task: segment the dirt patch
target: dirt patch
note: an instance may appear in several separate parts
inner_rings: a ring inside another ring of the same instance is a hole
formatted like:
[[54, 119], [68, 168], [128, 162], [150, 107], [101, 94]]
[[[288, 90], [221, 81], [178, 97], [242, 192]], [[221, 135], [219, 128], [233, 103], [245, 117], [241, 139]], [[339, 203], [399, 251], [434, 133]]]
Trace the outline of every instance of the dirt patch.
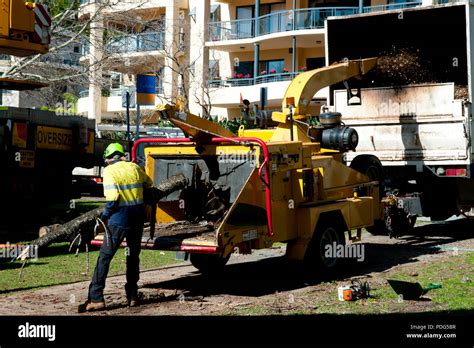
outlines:
[[[468, 252], [474, 248], [474, 237], [472, 233], [472, 223], [467, 221], [428, 225], [415, 227], [416, 234], [396, 239], [380, 236], [364, 235], [365, 262], [349, 262], [340, 274], [332, 279], [314, 280], [303, 277], [297, 264], [288, 261], [284, 258], [285, 246], [256, 251], [251, 255], [233, 255], [224, 273], [217, 277], [207, 277], [200, 274], [188, 263], [141, 273], [140, 290], [144, 304], [135, 308], [127, 307], [124, 291], [125, 276], [109, 277], [105, 291], [108, 311], [83, 315], [105, 316], [116, 315], [236, 315], [347, 313], [361, 313], [428, 312], [446, 309], [444, 305], [430, 300], [431, 292], [421, 301], [400, 301], [390, 289], [386, 281], [396, 273], [402, 273], [417, 282], [419, 269], [432, 263], [451, 260], [454, 252]], [[0, 296], [0, 304], [3, 308], [2, 313], [21, 315], [76, 315], [77, 305], [86, 299], [89, 281], [31, 291], [26, 291]], [[373, 298], [352, 302], [339, 302], [337, 298], [337, 287], [351, 283], [353, 279], [368, 281], [372, 289]]]

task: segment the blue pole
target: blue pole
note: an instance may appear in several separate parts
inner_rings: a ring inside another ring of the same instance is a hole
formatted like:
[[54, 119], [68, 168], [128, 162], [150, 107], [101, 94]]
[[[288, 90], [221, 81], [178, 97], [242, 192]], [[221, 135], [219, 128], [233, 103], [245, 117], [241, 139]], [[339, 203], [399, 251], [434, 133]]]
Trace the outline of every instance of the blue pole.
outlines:
[[127, 131], [126, 135], [127, 141], [130, 141], [130, 102], [130, 94], [128, 90], [126, 93], [126, 119]]
[[260, 7], [260, 0], [256, 0], [255, 5], [255, 19], [254, 24], [255, 22], [255, 28], [254, 33], [255, 31], [255, 36], [258, 36], [259, 34], [259, 25]]
[[140, 119], [140, 104], [137, 104], [136, 107], [137, 116], [136, 121], [136, 134], [135, 139], [137, 140], [139, 139], [139, 135]]
[[257, 77], [258, 77], [259, 71], [259, 44], [255, 42], [254, 47], [254, 82]]

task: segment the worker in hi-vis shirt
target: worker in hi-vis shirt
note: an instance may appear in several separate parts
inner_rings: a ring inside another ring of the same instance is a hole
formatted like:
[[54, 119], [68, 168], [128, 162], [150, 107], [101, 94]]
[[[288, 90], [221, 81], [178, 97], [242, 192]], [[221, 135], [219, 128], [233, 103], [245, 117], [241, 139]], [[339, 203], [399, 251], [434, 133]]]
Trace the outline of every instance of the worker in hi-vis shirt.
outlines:
[[105, 208], [101, 218], [107, 228], [93, 277], [89, 287], [88, 300], [79, 307], [79, 311], [91, 311], [105, 309], [105, 304], [103, 292], [111, 261], [125, 237], [127, 242], [126, 273], [126, 282], [125, 289], [128, 302], [130, 306], [136, 306], [138, 302], [139, 257], [145, 217], [144, 190], [152, 186], [152, 181], [140, 166], [134, 163], [127, 161], [123, 147], [117, 143], [112, 143], [106, 149], [104, 155], [106, 166], [103, 172], [103, 185], [106, 202]]

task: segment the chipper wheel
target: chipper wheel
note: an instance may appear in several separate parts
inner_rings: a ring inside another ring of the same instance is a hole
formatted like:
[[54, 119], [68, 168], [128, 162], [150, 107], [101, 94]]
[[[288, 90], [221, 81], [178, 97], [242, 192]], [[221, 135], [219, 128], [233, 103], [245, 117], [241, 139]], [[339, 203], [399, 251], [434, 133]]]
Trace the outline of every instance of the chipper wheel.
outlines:
[[339, 267], [343, 260], [335, 254], [339, 246], [345, 247], [345, 238], [344, 233], [341, 227], [325, 219], [325, 221], [320, 221], [317, 227], [312, 239], [309, 244], [305, 256], [305, 262], [307, 271], [312, 275], [328, 275], [333, 273], [340, 268]]
[[199, 254], [195, 253], [190, 255], [190, 261], [193, 266], [198, 269], [201, 273], [206, 274], [215, 274], [221, 272], [228, 261], [230, 257], [230, 253], [227, 257], [222, 257], [221, 255], [211, 254]]

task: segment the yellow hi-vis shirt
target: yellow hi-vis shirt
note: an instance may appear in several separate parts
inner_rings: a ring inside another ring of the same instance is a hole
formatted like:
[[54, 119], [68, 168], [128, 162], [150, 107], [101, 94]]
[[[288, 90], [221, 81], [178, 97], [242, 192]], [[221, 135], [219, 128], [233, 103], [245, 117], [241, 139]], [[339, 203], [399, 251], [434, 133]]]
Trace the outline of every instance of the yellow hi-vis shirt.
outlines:
[[125, 226], [133, 222], [129, 220], [137, 220], [138, 223], [140, 219], [131, 219], [130, 214], [138, 214], [138, 210], [134, 209], [140, 207], [144, 204], [144, 199], [143, 195], [144, 189], [148, 188], [152, 186], [152, 181], [139, 165], [131, 162], [119, 161], [106, 167], [103, 172], [103, 183], [104, 193], [107, 203], [102, 217], [106, 219], [110, 219], [109, 223]]

